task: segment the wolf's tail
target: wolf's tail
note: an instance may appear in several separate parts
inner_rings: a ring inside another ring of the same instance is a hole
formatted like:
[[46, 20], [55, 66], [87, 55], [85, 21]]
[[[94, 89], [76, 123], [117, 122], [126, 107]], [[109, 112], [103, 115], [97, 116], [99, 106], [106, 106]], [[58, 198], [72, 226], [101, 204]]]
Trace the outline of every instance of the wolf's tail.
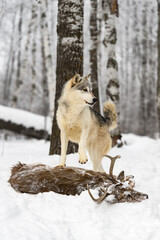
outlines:
[[116, 128], [117, 124], [117, 116], [116, 109], [115, 105], [111, 102], [106, 102], [103, 107], [104, 116], [107, 124], [110, 130], [114, 130], [112, 129]]

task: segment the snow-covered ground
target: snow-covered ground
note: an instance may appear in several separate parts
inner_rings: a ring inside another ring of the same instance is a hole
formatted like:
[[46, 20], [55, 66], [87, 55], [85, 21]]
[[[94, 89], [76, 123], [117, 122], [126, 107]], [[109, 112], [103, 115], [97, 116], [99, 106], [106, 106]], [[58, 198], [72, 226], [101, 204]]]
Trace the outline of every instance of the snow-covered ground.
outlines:
[[[131, 203], [111, 204], [104, 202], [97, 206], [90, 198], [87, 192], [83, 192], [80, 196], [66, 196], [57, 194], [52, 192], [35, 195], [22, 194], [15, 192], [7, 181], [10, 176], [10, 168], [19, 161], [23, 163], [34, 163], [39, 162], [54, 166], [58, 164], [59, 156], [48, 156], [49, 148], [49, 143], [42, 141], [33, 140], [13, 139], [6, 141], [0, 140], [0, 240], [79, 240], [83, 239], [88, 240], [156, 240], [160, 239], [160, 140], [155, 140], [145, 137], [141, 137], [129, 134], [122, 137], [128, 143], [121, 148], [115, 148], [111, 150], [110, 155], [120, 154], [122, 158], [117, 160], [114, 173], [118, 174], [121, 170], [125, 170], [126, 174], [131, 174], [135, 176], [136, 186], [136, 190], [149, 194], [149, 199], [138, 203]], [[77, 154], [68, 156], [67, 161], [67, 165], [79, 166]], [[104, 167], [108, 172], [109, 160], [105, 159], [103, 161]], [[91, 169], [92, 166], [90, 161], [83, 167]]]

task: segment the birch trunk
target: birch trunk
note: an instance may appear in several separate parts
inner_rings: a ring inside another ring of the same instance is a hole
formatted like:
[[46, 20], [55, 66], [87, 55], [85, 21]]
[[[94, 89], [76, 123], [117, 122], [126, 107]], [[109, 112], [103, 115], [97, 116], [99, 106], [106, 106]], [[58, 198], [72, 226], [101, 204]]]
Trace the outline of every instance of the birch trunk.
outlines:
[[43, 32], [43, 28], [41, 28], [41, 47], [42, 63], [42, 78], [43, 94], [43, 115], [46, 116], [48, 115], [49, 109], [48, 94], [48, 89], [47, 74], [47, 70], [45, 58], [45, 52], [44, 41]]
[[32, 58], [31, 73], [31, 92], [30, 107], [30, 111], [33, 112], [34, 112], [35, 107], [36, 95], [36, 89], [38, 78], [36, 70], [36, 63], [37, 59], [36, 59], [37, 43], [36, 45], [37, 39], [38, 21], [38, 15], [36, 9], [36, 7], [33, 3], [32, 10], [32, 39], [31, 54]]
[[16, 13], [14, 13], [13, 20], [13, 27], [11, 39], [10, 45], [9, 54], [6, 70], [5, 77], [4, 87], [3, 94], [3, 104], [5, 105], [9, 105], [10, 94], [10, 90], [12, 79], [12, 75], [14, 71], [14, 65], [15, 53], [14, 46], [15, 30], [15, 25], [16, 25], [15, 21], [16, 17]]
[[148, 3], [145, 3], [142, 12], [142, 49], [141, 61], [142, 69], [141, 81], [140, 92], [140, 103], [139, 114], [141, 129], [140, 127], [139, 134], [141, 135], [145, 135], [146, 131], [146, 124], [145, 120], [147, 119], [147, 111], [146, 96], [147, 88], [146, 90], [147, 70], [147, 36], [148, 38], [147, 29], [147, 12], [146, 14], [147, 8]]
[[[153, 28], [153, 24], [154, 25], [158, 24], [158, 19], [154, 18], [153, 17], [154, 14], [156, 17], [157, 10], [156, 6], [151, 8], [148, 8], [147, 14], [148, 32], [148, 69], [147, 67], [148, 72], [147, 91], [147, 95], [146, 97], [148, 101], [147, 104], [147, 116], [146, 123], [147, 129], [146, 134], [151, 137], [153, 138], [157, 137], [158, 127], [157, 108], [157, 102], [156, 104], [157, 97], [155, 93], [156, 92], [157, 82], [157, 70], [158, 72], [157, 63], [157, 44], [160, 44], [156, 42], [157, 33], [158, 35], [157, 29]], [[154, 39], [153, 41], [151, 36], [153, 35]], [[155, 56], [155, 52], [156, 54], [156, 59]]]
[[[131, 71], [130, 78], [127, 76], [129, 80], [128, 84], [129, 86], [129, 93], [127, 99], [130, 99], [124, 102], [128, 102], [127, 110], [128, 114], [127, 113], [128, 119], [126, 129], [127, 132], [131, 131], [136, 132], [134, 131], [138, 132], [138, 126], [136, 121], [133, 125], [133, 114], [137, 120], [139, 118], [139, 114], [137, 110], [139, 108], [139, 104], [137, 100], [137, 95], [139, 95], [139, 91], [140, 91], [137, 87], [139, 83], [139, 79], [141, 78], [139, 69], [141, 65], [141, 53], [139, 37], [140, 29], [138, 17], [136, 1], [134, 0], [132, 3], [131, 7], [133, 8], [133, 13], [132, 11], [131, 19], [134, 19], [131, 23], [130, 30], [132, 38], [132, 43], [131, 41], [132, 46], [128, 47], [131, 48], [131, 47], [135, 50], [131, 52], [130, 61], [130, 69]], [[129, 106], [134, 106], [131, 112], [131, 107]], [[128, 24], [129, 26], [129, 22], [128, 20]], [[129, 38], [128, 41], [129, 43]]]
[[44, 46], [44, 52], [46, 68], [46, 72], [48, 85], [49, 103], [49, 108], [50, 116], [53, 116], [54, 104], [54, 89], [53, 72], [52, 60], [51, 49], [51, 42], [49, 30], [47, 15], [48, 7], [48, 2], [47, 0], [45, 1], [40, 1], [41, 11], [41, 28], [43, 32], [42, 35]]
[[[126, 43], [125, 50], [125, 73], [126, 77], [125, 79], [125, 83], [124, 90], [125, 88], [124, 95], [125, 99], [128, 99], [130, 92], [129, 93], [130, 75], [129, 69], [130, 59], [130, 31], [129, 31], [131, 26], [130, 15], [131, 15], [130, 10], [127, 15], [126, 13], [126, 17], [125, 19], [127, 23], [126, 25], [125, 32]], [[125, 101], [125, 105], [124, 120], [124, 126], [126, 130], [127, 131], [128, 131], [127, 126], [128, 128], [128, 110], [130, 106], [128, 105], [130, 105], [129, 101]], [[131, 1], [130, 0], [126, 0], [126, 5], [127, 9], [131, 9], [129, 8], [133, 5], [131, 5]]]
[[106, 69], [107, 67], [107, 73], [106, 80], [108, 83], [106, 91], [107, 97], [107, 99], [113, 102], [116, 106], [118, 117], [118, 127], [113, 131], [112, 132], [112, 137], [119, 136], [120, 136], [120, 125], [119, 114], [120, 116], [119, 107], [119, 90], [118, 69], [118, 64], [116, 59], [115, 50], [117, 37], [116, 36], [115, 19], [115, 15], [119, 16], [118, 15], [118, 8], [117, 1], [113, 0], [111, 1], [105, 2], [104, 7], [104, 11], [105, 31], [105, 36], [103, 42], [103, 43], [107, 50], [108, 57], [107, 64]]
[[[23, 9], [23, 5], [20, 6], [19, 15], [18, 32], [18, 38], [17, 49], [13, 49], [17, 51], [17, 60], [16, 65], [17, 63], [17, 68], [15, 84], [15, 93], [13, 95], [12, 102], [12, 106], [15, 107], [17, 106], [17, 90], [20, 86], [22, 82], [21, 81], [20, 73], [21, 69], [21, 48], [22, 32], [22, 21]], [[13, 74], [12, 71], [11, 74]], [[14, 65], [14, 62], [13, 63]]]
[[18, 86], [22, 84], [21, 75], [20, 77], [21, 65], [21, 48], [22, 32], [22, 27], [23, 11], [23, 5], [21, 5], [20, 10], [20, 18], [18, 28], [19, 38], [18, 43], [18, 47], [17, 45], [18, 49], [18, 54], [17, 65], [17, 69], [16, 84], [16, 88], [20, 87]]
[[159, 137], [160, 135], [160, 2], [158, 2], [158, 73], [157, 88], [157, 106], [158, 114], [159, 130]]
[[95, 105], [94, 108], [97, 112], [100, 112], [99, 92], [98, 89], [98, 66], [97, 68], [98, 63], [97, 54], [98, 43], [98, 39], [97, 18], [97, 0], [90, 0], [91, 6], [90, 23], [90, 33], [91, 39], [90, 56], [91, 76], [91, 79], [93, 91], [94, 95], [97, 97], [98, 101]]
[[[69, 0], [63, 1], [65, 0], [59, 0], [58, 5], [58, 18], [57, 31], [58, 35], [57, 56], [56, 82], [56, 91], [55, 100], [54, 115], [52, 128], [52, 132], [50, 150], [50, 154], [60, 154], [61, 147], [60, 140], [60, 133], [57, 125], [56, 118], [56, 113], [58, 105], [58, 100], [61, 94], [62, 89], [65, 82], [71, 78], [76, 72], [82, 75], [83, 73], [83, 0], [77, 1]], [[77, 149], [76, 145], [70, 142], [68, 148], [68, 153], [75, 152]]]
[[[30, 58], [29, 60], [30, 55], [30, 51], [32, 35], [32, 29], [33, 15], [33, 11], [31, 14], [31, 17], [29, 25], [28, 24], [27, 38], [24, 49], [24, 54], [21, 58], [20, 68], [19, 75], [19, 81], [17, 81], [15, 91], [13, 95], [12, 102], [12, 107], [18, 107], [24, 109], [29, 110], [29, 106], [28, 108], [25, 107], [29, 105], [27, 104], [26, 106], [26, 100], [27, 102], [29, 101], [30, 103], [30, 94], [28, 97], [28, 92], [30, 92], [30, 87], [29, 85], [31, 76], [30, 73]], [[25, 91], [25, 96], [27, 96], [27, 99], [25, 98], [22, 92]], [[32, 9], [34, 6], [34, 4], [32, 4]], [[20, 37], [22, 37], [21, 35]], [[21, 52], [21, 49], [20, 50]]]

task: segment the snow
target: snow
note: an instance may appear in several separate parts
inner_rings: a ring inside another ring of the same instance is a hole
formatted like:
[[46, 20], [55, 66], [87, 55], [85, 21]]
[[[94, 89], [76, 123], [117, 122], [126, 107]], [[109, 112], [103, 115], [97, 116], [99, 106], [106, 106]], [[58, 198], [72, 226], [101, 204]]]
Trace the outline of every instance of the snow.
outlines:
[[[147, 137], [141, 137], [130, 134], [123, 135], [123, 139], [127, 144], [120, 148], [113, 148], [109, 155], [121, 155], [121, 159], [118, 159], [115, 165], [114, 173], [117, 174], [123, 169], [127, 175], [134, 175], [136, 184], [135, 189], [149, 195], [149, 199], [138, 203], [131, 203], [111, 204], [104, 202], [99, 205], [95, 204], [90, 198], [87, 192], [83, 192], [80, 196], [68, 196], [57, 194], [52, 192], [35, 195], [24, 194], [18, 193], [12, 189], [9, 183], [7, 182], [10, 176], [10, 168], [19, 161], [23, 163], [42, 163], [51, 166], [57, 166], [59, 161], [59, 156], [48, 156], [49, 148], [49, 143], [42, 140], [35, 140], [11, 139], [7, 141], [0, 139], [0, 233], [0, 240], [63, 240], [67, 239], [72, 240], [88, 239], [97, 240], [101, 240], [105, 239], [110, 240], [155, 240], [159, 239], [160, 233], [160, 156], [160, 140], [154, 140]], [[78, 154], [72, 154], [67, 156], [67, 165], [73, 166], [82, 167], [78, 162]], [[104, 168], [108, 171], [109, 163], [108, 159], [104, 157], [103, 164]], [[93, 168], [89, 160], [83, 167], [89, 169]], [[96, 191], [91, 191], [94, 195]]]
[[[51, 133], [51, 127], [52, 121], [50, 117], [46, 117], [46, 119], [44, 116], [36, 114], [23, 110], [18, 109], [5, 106], [0, 105], [0, 119], [7, 121], [10, 121], [17, 124], [21, 124], [26, 127], [33, 127], [38, 130], [40, 130], [47, 129], [45, 130], [49, 133]], [[45, 120], [46, 122], [46, 127], [45, 124]]]

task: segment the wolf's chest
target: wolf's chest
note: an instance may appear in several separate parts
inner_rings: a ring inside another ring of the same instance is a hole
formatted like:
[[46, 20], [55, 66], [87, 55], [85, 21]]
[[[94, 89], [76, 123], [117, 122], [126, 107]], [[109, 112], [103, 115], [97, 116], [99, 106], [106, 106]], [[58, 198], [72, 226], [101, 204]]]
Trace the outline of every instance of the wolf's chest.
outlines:
[[82, 131], [80, 127], [81, 126], [75, 125], [71, 127], [68, 126], [68, 132], [69, 140], [73, 142], [79, 143]]

